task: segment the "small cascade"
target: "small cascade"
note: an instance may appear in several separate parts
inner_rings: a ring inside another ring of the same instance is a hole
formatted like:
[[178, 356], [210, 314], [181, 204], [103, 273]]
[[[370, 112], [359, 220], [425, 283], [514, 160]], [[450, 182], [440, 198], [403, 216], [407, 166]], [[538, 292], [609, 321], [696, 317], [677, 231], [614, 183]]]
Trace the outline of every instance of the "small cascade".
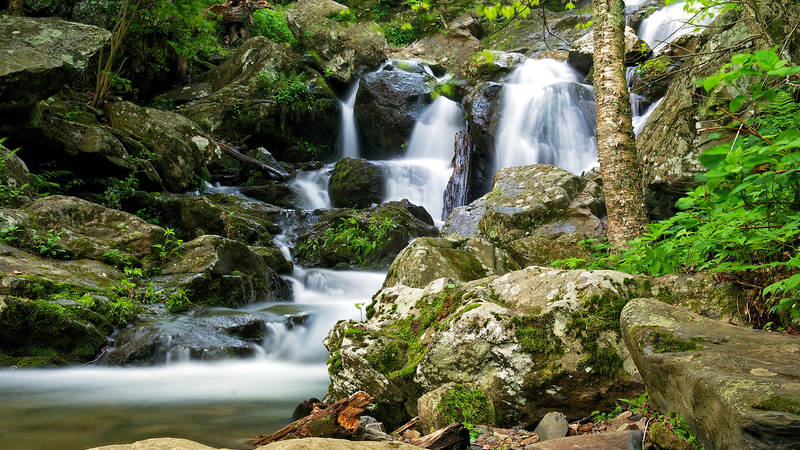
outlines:
[[342, 157], [351, 158], [358, 158], [360, 155], [360, 150], [354, 112], [354, 108], [359, 85], [358, 79], [349, 90], [344, 101], [340, 101], [341, 121], [340, 137], [341, 153]]
[[462, 111], [459, 104], [441, 95], [431, 104], [426, 107], [412, 132], [404, 159], [383, 162], [387, 176], [385, 201], [407, 199], [412, 203], [422, 206], [435, 218], [443, 216], [443, 196], [452, 172], [452, 163], [454, 152], [454, 143], [456, 134], [465, 128]]
[[297, 206], [303, 209], [312, 209], [331, 208], [331, 203], [328, 192], [328, 182], [333, 165], [330, 164], [318, 170], [303, 172], [299, 174], [290, 182], [290, 186], [299, 194], [301, 201]]
[[554, 165], [578, 174], [596, 164], [596, 153], [595, 126], [596, 116], [592, 87], [581, 83], [582, 77], [565, 63], [549, 59], [529, 59], [514, 71], [504, 89], [503, 109], [496, 142], [496, 169], [515, 166], [541, 163]]
[[696, 13], [688, 12], [684, 9], [686, 3], [682, 1], [664, 7], [656, 11], [643, 20], [640, 25], [637, 34], [643, 40], [653, 49], [655, 53], [660, 53], [666, 46], [670, 42], [685, 34], [693, 33], [696, 27], [709, 24], [713, 19], [713, 15], [705, 15], [699, 18]]
[[662, 102], [663, 98], [651, 104], [641, 115], [633, 117], [633, 122], [634, 132], [637, 137], [640, 134], [644, 128], [650, 116], [657, 106]]
[[630, 92], [630, 98], [632, 110], [632, 121], [634, 132], [636, 136], [642, 131], [650, 115], [657, 104], [660, 103], [660, 100], [652, 105], [642, 96], [633, 92], [632, 89], [637, 76], [636, 74], [635, 67], [628, 67], [626, 71], [626, 77], [628, 88]]

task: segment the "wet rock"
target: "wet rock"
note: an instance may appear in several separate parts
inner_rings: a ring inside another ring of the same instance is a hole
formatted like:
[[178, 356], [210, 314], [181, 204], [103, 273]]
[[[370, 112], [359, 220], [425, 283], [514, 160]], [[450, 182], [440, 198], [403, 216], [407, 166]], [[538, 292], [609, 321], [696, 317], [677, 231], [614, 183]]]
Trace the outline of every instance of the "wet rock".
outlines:
[[416, 123], [435, 84], [435, 79], [428, 74], [408, 71], [389, 65], [382, 70], [365, 75], [360, 82], [354, 108], [355, 119], [361, 138], [363, 156], [369, 159], [379, 159], [402, 155], [404, 146]]
[[328, 185], [331, 201], [335, 207], [365, 208], [375, 204], [379, 204], [384, 197], [385, 183], [385, 177], [381, 168], [377, 165], [360, 158], [342, 158], [336, 164], [331, 174]]
[[489, 79], [489, 80], [501, 82], [503, 77], [511, 73], [516, 66], [524, 62], [528, 57], [522, 53], [510, 52], [505, 52], [497, 50], [484, 50], [474, 58], [474, 61], [470, 67], [472, 77], [483, 80]]
[[242, 243], [219, 236], [206, 235], [184, 244], [177, 254], [164, 265], [159, 275], [151, 280], [157, 285], [168, 291], [179, 289], [187, 290], [189, 298], [195, 303], [209, 305], [238, 306], [259, 301], [278, 301], [288, 299], [291, 294], [291, 286], [266, 264], [262, 257]]
[[536, 444], [529, 448], [539, 450], [572, 450], [577, 448], [581, 449], [626, 450], [641, 450], [641, 445], [643, 433], [637, 429], [632, 431], [623, 431], [573, 436], [550, 440]]
[[155, 156], [153, 164], [167, 189], [177, 192], [187, 189], [200, 177], [205, 166], [221, 156], [222, 151], [213, 139], [202, 131], [199, 126], [180, 114], [137, 106], [129, 102], [117, 102], [106, 107], [106, 112], [110, 126], [136, 136]]
[[468, 128], [470, 137], [469, 158], [467, 168], [457, 168], [456, 170], [466, 171], [468, 178], [466, 189], [466, 203], [472, 202], [491, 189], [494, 172], [495, 143], [497, 130], [500, 122], [500, 115], [502, 111], [503, 85], [495, 82], [488, 82], [477, 85], [462, 101], [462, 106], [468, 119]]
[[377, 66], [385, 57], [385, 40], [382, 34], [370, 23], [346, 24], [331, 19], [348, 7], [330, 0], [301, 0], [286, 11], [286, 19], [290, 30], [294, 36], [304, 47], [315, 51], [318, 58], [315, 62], [320, 71], [328, 71], [335, 80], [348, 84], [363, 69]]
[[4, 52], [0, 68], [0, 111], [29, 109], [37, 101], [55, 94], [66, 84], [73, 80], [87, 69], [89, 61], [109, 40], [111, 33], [101, 28], [69, 22], [55, 18], [35, 18], [4, 16], [0, 18], [0, 46]]
[[445, 68], [450, 72], [460, 77], [466, 77], [470, 75], [470, 64], [475, 58], [476, 54], [482, 47], [476, 36], [482, 34], [481, 25], [477, 20], [467, 14], [449, 23], [447, 32], [437, 34], [417, 40], [406, 46], [393, 52], [392, 57], [403, 59], [423, 59], [428, 62]]
[[622, 311], [621, 326], [625, 341], [648, 389], [649, 397], [659, 409], [680, 413], [703, 446], [711, 448], [773, 448], [788, 449], [800, 446], [800, 386], [796, 381], [800, 374], [800, 368], [795, 362], [800, 351], [800, 338], [791, 335], [771, 333], [734, 326], [696, 315], [684, 309], [665, 304], [653, 299], [642, 299], [631, 301]]
[[456, 281], [464, 282], [483, 278], [490, 275], [501, 275], [520, 268], [518, 264], [504, 251], [494, 246], [486, 238], [475, 237], [460, 243], [443, 239], [427, 238], [415, 239], [398, 254], [389, 269], [384, 285], [386, 287], [402, 284], [409, 287], [422, 288], [437, 278], [450, 278]]
[[536, 427], [534, 431], [540, 438], [540, 441], [544, 441], [566, 437], [568, 430], [568, 422], [564, 414], [557, 412], [550, 412], [545, 415]]
[[[585, 74], [588, 73], [593, 63], [594, 49], [594, 34], [591, 32], [572, 43], [569, 54], [568, 63], [577, 70]], [[636, 34], [635, 30], [626, 25], [624, 37], [625, 47], [625, 62], [627, 66], [635, 65], [645, 60], [652, 54], [652, 50]]]
[[166, 110], [173, 110], [178, 107], [187, 103], [205, 98], [209, 96], [213, 93], [213, 86], [208, 82], [199, 82], [171, 90], [163, 94], [156, 96], [151, 102], [151, 107]]

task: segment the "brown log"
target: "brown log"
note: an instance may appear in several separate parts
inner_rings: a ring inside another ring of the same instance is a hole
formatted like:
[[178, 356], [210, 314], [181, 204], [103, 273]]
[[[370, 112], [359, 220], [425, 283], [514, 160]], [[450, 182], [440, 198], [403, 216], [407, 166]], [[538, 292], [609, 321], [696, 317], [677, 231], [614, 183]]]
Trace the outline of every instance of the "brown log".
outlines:
[[444, 428], [422, 437], [411, 441], [411, 444], [424, 448], [432, 450], [460, 450], [468, 448], [470, 444], [470, 433], [461, 423], [455, 422]]
[[372, 397], [363, 391], [359, 391], [348, 398], [339, 401], [324, 409], [315, 409], [311, 414], [288, 425], [269, 435], [263, 435], [247, 441], [247, 443], [256, 446], [261, 446], [286, 439], [313, 437], [346, 437], [355, 433], [358, 428], [358, 418], [365, 408], [372, 401]]
[[234, 147], [218, 141], [216, 143], [226, 152], [236, 159], [256, 166], [260, 169], [265, 171], [276, 180], [284, 180], [288, 177], [288, 173], [285, 173], [256, 159], [241, 153]]
[[412, 418], [409, 422], [408, 422], [391, 433], [393, 435], [402, 435], [402, 433], [409, 429], [413, 427], [417, 424], [419, 420], [419, 416]]

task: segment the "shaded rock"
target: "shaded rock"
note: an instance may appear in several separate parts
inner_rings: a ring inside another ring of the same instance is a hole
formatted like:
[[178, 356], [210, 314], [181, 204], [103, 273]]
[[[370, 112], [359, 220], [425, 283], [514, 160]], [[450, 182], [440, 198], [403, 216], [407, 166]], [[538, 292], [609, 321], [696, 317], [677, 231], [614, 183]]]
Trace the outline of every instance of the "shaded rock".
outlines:
[[312, 411], [315, 404], [321, 404], [320, 400], [314, 397], [310, 398], [312, 399], [305, 400], [300, 403], [294, 410], [292, 414], [292, 419], [295, 420], [308, 416]]
[[6, 186], [12, 189], [18, 189], [22, 195], [30, 194], [29, 181], [30, 183], [30, 173], [24, 161], [15, 154], [11, 154], [12, 150], [8, 149], [0, 144], [0, 158], [6, 160], [0, 171], [0, 185]]
[[187, 103], [205, 98], [209, 96], [213, 93], [213, 88], [211, 84], [207, 82], [199, 82], [171, 90], [167, 92], [154, 97], [151, 102], [150, 106], [154, 108], [166, 110], [172, 110]]
[[318, 58], [315, 62], [320, 71], [328, 71], [335, 80], [348, 84], [362, 69], [376, 66], [386, 58], [384, 52], [386, 44], [383, 34], [375, 29], [374, 24], [366, 23], [349, 24], [331, 20], [340, 12], [348, 8], [331, 0], [301, 0], [286, 11], [286, 19], [290, 30], [294, 36], [304, 47], [315, 51]]
[[71, 12], [71, 20], [77, 22], [97, 26], [108, 29], [113, 28], [114, 19], [118, 16], [121, 3], [121, 0], [76, 0]]
[[416, 239], [401, 251], [392, 263], [384, 283], [384, 287], [400, 284], [421, 289], [437, 278], [450, 278], [456, 281], [464, 282], [479, 279], [491, 275], [501, 275], [519, 269], [519, 265], [504, 251], [494, 246], [486, 238], [475, 237], [461, 243], [440, 239], [424, 237]]
[[534, 433], [540, 437], [540, 441], [544, 441], [566, 437], [568, 430], [568, 422], [564, 414], [556, 412], [550, 412], [545, 415], [536, 427]]
[[632, 431], [623, 431], [580, 435], [561, 438], [534, 444], [529, 448], [539, 450], [572, 450], [576, 449], [591, 450], [641, 450], [641, 445], [643, 433], [637, 429]]
[[0, 111], [28, 109], [37, 101], [57, 93], [60, 89], [85, 71], [91, 58], [109, 41], [110, 33], [102, 28], [68, 22], [55, 18], [35, 18], [3, 16], [0, 19], [0, 46], [4, 52], [0, 68]]
[[682, 416], [703, 445], [710, 448], [768, 448], [787, 449], [800, 447], [800, 386], [796, 381], [800, 375], [800, 368], [795, 362], [800, 354], [800, 337], [771, 333], [733, 326], [695, 315], [686, 310], [668, 305], [653, 299], [638, 299], [629, 303], [622, 311], [621, 324], [624, 339], [648, 389], [649, 397], [659, 409], [677, 412]]
[[475, 32], [481, 33], [481, 25], [477, 20], [468, 15], [459, 18], [450, 23], [446, 33], [439, 33], [417, 40], [410, 44], [393, 52], [393, 57], [403, 59], [423, 59], [432, 64], [443, 67], [448, 71], [460, 77], [470, 76], [470, 64], [475, 58], [476, 53], [482, 48], [480, 41], [476, 37]]
[[174, 257], [167, 262], [162, 269], [159, 276], [152, 278], [153, 283], [169, 292], [179, 288], [187, 290], [189, 298], [195, 303], [210, 305], [238, 306], [259, 301], [276, 301], [288, 299], [291, 294], [291, 286], [268, 267], [262, 257], [241, 242], [207, 234], [185, 244]]
[[472, 77], [483, 80], [489, 79], [493, 81], [502, 81], [502, 77], [511, 73], [516, 66], [524, 62], [527, 58], [525, 54], [512, 52], [505, 52], [497, 50], [485, 50], [474, 58], [475, 60], [470, 67]]
[[137, 106], [129, 102], [117, 102], [106, 107], [106, 113], [111, 127], [124, 131], [138, 138], [155, 156], [153, 163], [168, 190], [181, 191], [191, 186], [195, 181], [196, 177], [200, 177], [205, 166], [221, 156], [222, 151], [213, 139], [207, 135], [193, 122], [180, 114]]
[[[570, 49], [568, 61], [570, 65], [582, 73], [587, 74], [592, 66], [594, 53], [594, 34], [591, 32], [581, 38], [573, 42]], [[646, 43], [637, 36], [635, 30], [626, 25], [624, 36], [625, 48], [625, 60], [626, 66], [631, 66], [644, 61], [652, 54], [652, 50], [648, 47]]]
[[404, 146], [416, 123], [435, 84], [435, 79], [428, 74], [409, 71], [388, 64], [380, 71], [368, 73], [361, 79], [355, 101], [354, 112], [358, 130], [361, 136], [362, 155], [369, 159], [379, 159], [398, 156], [403, 153]]
[[591, 20], [590, 16], [583, 14], [577, 14], [573, 11], [552, 11], [544, 7], [544, 11], [539, 10], [525, 18], [516, 18], [518, 25], [506, 27], [483, 38], [482, 43], [485, 48], [513, 52], [523, 53], [532, 57], [539, 57], [543, 53], [561, 50], [569, 50], [570, 43], [574, 42], [587, 33], [585, 27], [576, 26]]
[[342, 158], [336, 164], [331, 173], [328, 185], [331, 201], [335, 207], [365, 208], [380, 203], [384, 196], [385, 184], [385, 177], [381, 168], [377, 165], [360, 158]]
[[465, 170], [468, 174], [466, 198], [467, 203], [472, 202], [491, 189], [494, 172], [495, 140], [502, 110], [503, 85], [499, 83], [489, 82], [477, 85], [462, 101], [462, 106], [468, 119], [467, 126], [470, 135], [469, 158], [467, 169], [457, 167], [456, 170]]
[[248, 186], [242, 187], [240, 191], [242, 195], [249, 197], [268, 204], [284, 207], [291, 207], [296, 204], [296, 193], [287, 184], [276, 182], [254, 186]]

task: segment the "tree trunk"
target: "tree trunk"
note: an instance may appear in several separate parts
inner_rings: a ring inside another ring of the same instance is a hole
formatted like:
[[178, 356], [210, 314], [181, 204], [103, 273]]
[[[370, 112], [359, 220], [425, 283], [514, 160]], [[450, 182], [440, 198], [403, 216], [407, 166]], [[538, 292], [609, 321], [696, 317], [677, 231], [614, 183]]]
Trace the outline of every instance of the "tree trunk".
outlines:
[[373, 399], [366, 392], [359, 391], [348, 398], [343, 399], [324, 409], [314, 409], [310, 415], [293, 422], [270, 435], [263, 435], [247, 441], [247, 443], [256, 446], [261, 446], [286, 439], [310, 437], [331, 437], [340, 438], [352, 435], [358, 430], [359, 422], [359, 416]]
[[638, 161], [632, 124], [630, 97], [626, 82], [624, 52], [625, 5], [623, 0], [593, 0], [594, 18], [594, 80], [597, 115], [597, 146], [608, 216], [608, 237], [614, 252], [624, 248], [625, 242], [641, 235], [647, 222], [642, 183], [641, 168]]
[[10, 0], [9, 5], [9, 11], [10, 15], [15, 16], [24, 16], [24, 0]]

